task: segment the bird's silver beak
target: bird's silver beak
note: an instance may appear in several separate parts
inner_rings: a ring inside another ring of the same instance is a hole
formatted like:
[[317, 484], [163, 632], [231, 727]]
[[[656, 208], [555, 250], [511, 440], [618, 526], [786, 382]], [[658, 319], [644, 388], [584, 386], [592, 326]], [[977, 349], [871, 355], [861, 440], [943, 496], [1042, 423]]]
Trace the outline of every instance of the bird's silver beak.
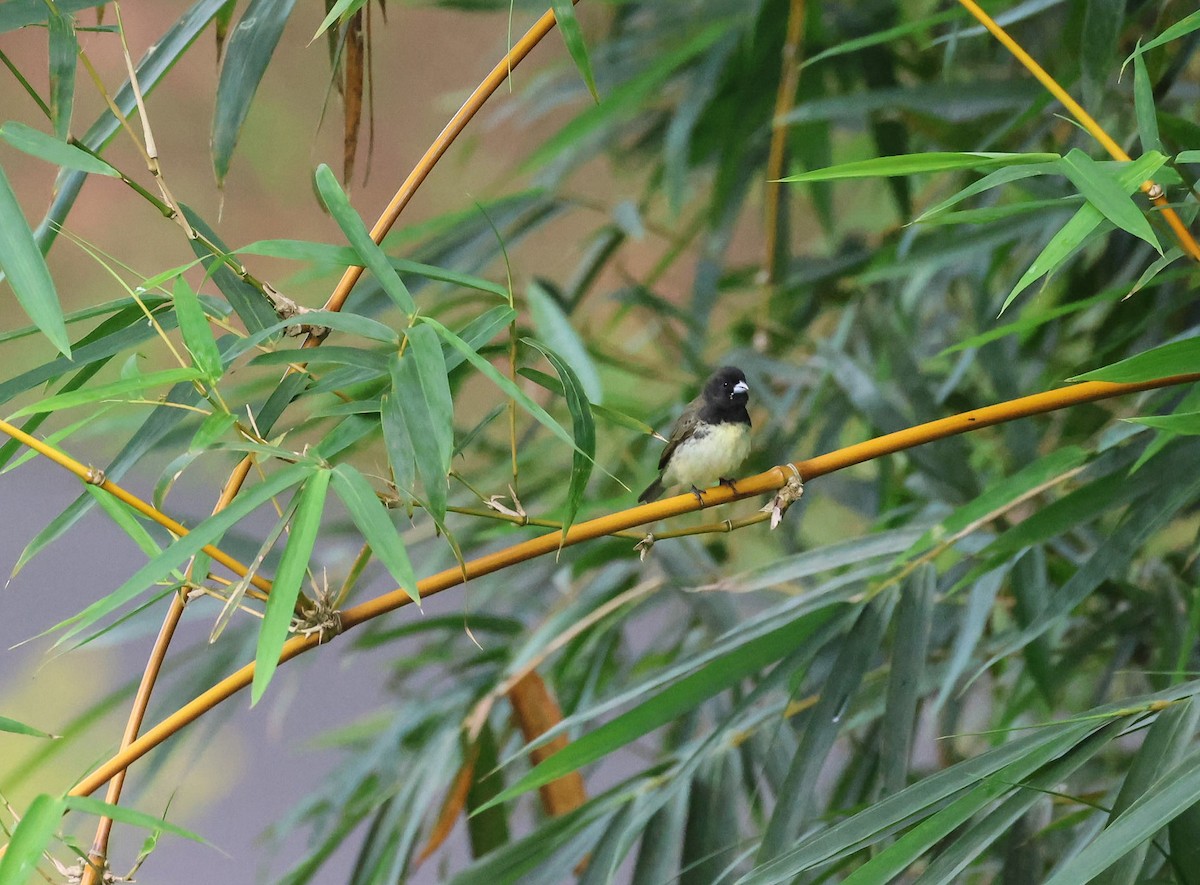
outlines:
[[739, 381], [733, 386], [733, 394], [749, 393], [749, 385], [744, 381]]

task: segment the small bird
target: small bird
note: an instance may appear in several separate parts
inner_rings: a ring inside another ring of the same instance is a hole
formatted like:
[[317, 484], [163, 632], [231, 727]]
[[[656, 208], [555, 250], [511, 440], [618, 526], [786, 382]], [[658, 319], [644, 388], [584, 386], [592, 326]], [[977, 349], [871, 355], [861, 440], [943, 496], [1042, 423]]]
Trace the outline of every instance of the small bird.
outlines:
[[640, 504], [658, 499], [666, 487], [681, 485], [689, 487], [699, 500], [702, 490], [719, 482], [733, 487], [733, 480], [729, 478], [749, 454], [751, 421], [747, 409], [749, 389], [744, 373], [738, 368], [727, 366], [719, 369], [707, 380], [700, 395], [689, 404], [676, 422], [659, 462], [659, 477], [637, 498]]

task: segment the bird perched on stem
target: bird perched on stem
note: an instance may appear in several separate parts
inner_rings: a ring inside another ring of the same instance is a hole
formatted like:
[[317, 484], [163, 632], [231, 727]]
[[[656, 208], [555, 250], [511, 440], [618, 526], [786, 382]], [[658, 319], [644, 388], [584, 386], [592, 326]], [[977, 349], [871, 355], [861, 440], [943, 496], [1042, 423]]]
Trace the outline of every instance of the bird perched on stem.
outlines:
[[700, 501], [702, 489], [719, 482], [733, 487], [732, 475], [749, 454], [751, 421], [747, 409], [749, 389], [744, 373], [736, 367], [728, 366], [719, 369], [707, 380], [700, 395], [689, 404], [676, 422], [659, 462], [659, 476], [638, 498], [639, 504], [659, 499], [666, 487], [687, 485]]

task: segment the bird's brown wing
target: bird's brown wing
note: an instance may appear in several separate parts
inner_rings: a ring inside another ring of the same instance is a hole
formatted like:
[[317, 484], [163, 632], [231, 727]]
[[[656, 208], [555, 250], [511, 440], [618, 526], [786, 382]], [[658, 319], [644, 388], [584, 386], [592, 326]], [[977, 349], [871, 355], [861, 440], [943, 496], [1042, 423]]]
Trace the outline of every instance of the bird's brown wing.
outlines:
[[698, 422], [702, 404], [702, 397], [696, 397], [687, 407], [677, 420], [672, 429], [668, 442], [661, 455], [658, 467], [660, 473], [665, 469], [678, 445], [691, 436]]

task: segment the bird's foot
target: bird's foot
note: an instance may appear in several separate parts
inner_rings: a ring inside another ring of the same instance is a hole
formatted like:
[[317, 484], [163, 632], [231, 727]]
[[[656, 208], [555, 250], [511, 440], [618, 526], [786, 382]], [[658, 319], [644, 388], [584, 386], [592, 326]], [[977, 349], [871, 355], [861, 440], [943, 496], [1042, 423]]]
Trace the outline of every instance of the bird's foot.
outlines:
[[736, 493], [737, 491], [736, 483], [734, 479], [726, 477], [719, 478], [719, 485], [728, 487], [732, 492]]
[[703, 490], [699, 489], [694, 485], [691, 486], [691, 491], [696, 497], [698, 503], [703, 505]]

